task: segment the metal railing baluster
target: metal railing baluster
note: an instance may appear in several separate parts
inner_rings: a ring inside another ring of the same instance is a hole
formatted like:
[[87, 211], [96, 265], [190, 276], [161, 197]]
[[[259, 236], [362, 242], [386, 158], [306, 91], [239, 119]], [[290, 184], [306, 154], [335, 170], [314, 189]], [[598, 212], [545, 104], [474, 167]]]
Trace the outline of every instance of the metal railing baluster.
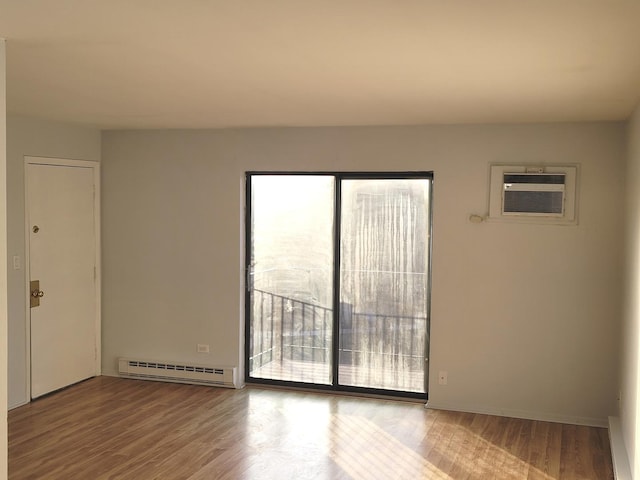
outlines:
[[[313, 363], [319, 362], [324, 363], [331, 355], [331, 345], [327, 336], [332, 326], [333, 309], [260, 290], [254, 289], [254, 301], [257, 305], [257, 313], [261, 319], [253, 324], [258, 327], [253, 333], [253, 349], [250, 359], [254, 369], [274, 361], [282, 361], [287, 358], [292, 362], [297, 361]], [[340, 308], [349, 310], [348, 333], [345, 328], [346, 324], [340, 326], [345, 330], [340, 337], [340, 343], [337, 347], [344, 351], [340, 357], [341, 363], [352, 365], [358, 370], [367, 362], [372, 366], [374, 362], [391, 371], [382, 373], [385, 377], [392, 371], [397, 372], [407, 367], [409, 372], [423, 368], [422, 355], [425, 339], [412, 333], [418, 324], [422, 322], [421, 331], [426, 327], [426, 318], [353, 312], [352, 305], [343, 304]], [[280, 331], [280, 338], [278, 344], [274, 337], [278, 327]], [[408, 385], [407, 381], [399, 379], [397, 375], [393, 375], [401, 385]], [[294, 330], [297, 324], [300, 329], [296, 334]], [[271, 319], [264, 318], [270, 313]], [[360, 372], [367, 376], [370, 372]], [[270, 326], [270, 332], [264, 329]], [[376, 380], [370, 377], [368, 381]]]

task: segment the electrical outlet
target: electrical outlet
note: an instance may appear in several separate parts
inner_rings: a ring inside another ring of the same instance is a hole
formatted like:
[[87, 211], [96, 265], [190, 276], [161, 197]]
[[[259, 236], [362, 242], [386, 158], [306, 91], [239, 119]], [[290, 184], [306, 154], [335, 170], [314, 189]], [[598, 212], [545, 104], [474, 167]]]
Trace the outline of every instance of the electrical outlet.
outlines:
[[197, 344], [197, 353], [206, 353], [206, 354], [210, 353], [210, 348], [208, 344]]
[[439, 385], [447, 385], [448, 381], [448, 372], [446, 371], [439, 371], [438, 380]]
[[21, 265], [21, 257], [17, 255], [14, 255], [13, 258], [13, 269], [15, 270], [19, 270], [22, 268]]

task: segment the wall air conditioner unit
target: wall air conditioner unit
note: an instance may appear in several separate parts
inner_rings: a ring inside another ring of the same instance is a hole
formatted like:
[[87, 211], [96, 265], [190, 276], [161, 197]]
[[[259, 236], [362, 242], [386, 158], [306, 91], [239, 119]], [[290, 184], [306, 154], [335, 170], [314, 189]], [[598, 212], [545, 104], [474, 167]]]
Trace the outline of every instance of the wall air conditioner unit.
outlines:
[[511, 215], [540, 216], [560, 217], [564, 216], [565, 194], [566, 174], [562, 173], [503, 173], [502, 202], [502, 215]]
[[577, 166], [552, 166], [536, 167], [520, 165], [491, 165], [490, 177], [489, 219], [510, 222], [564, 224], [577, 224]]

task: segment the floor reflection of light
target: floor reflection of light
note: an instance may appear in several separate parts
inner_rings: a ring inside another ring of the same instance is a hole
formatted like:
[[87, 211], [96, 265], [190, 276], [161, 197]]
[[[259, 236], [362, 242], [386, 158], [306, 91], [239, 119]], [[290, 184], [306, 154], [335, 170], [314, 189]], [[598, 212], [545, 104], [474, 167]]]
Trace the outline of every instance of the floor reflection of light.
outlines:
[[404, 445], [366, 418], [336, 414], [332, 417], [330, 438], [331, 442], [329, 455], [337, 464], [355, 480], [376, 479], [416, 479], [420, 478], [437, 479], [451, 479], [449, 475], [444, 474], [417, 453]]
[[[556, 477], [549, 475], [533, 465], [528, 461], [522, 459], [515, 454], [493, 443], [482, 436], [461, 425], [453, 423], [448, 425], [447, 438], [438, 437], [425, 439], [432, 447], [432, 452], [427, 456], [442, 459], [435, 465], [447, 464], [446, 472], [452, 472], [453, 478], [486, 479], [484, 478], [511, 480], [521, 479], [556, 480]], [[526, 443], [531, 441], [532, 432], [528, 432], [523, 436]], [[523, 449], [525, 454], [531, 454], [531, 447], [527, 444]], [[544, 451], [540, 454], [544, 456], [549, 452]]]
[[544, 423], [531, 427], [527, 423], [487, 429], [496, 419], [475, 418], [474, 425], [461, 424], [456, 414], [448, 418], [447, 413], [382, 406], [375, 418], [363, 413], [354, 399], [337, 399], [331, 396], [264, 391], [252, 391], [250, 397], [244, 442], [245, 454], [240, 456], [234, 470], [239, 476], [228, 478], [258, 479], [287, 478], [325, 480], [349, 478], [354, 480], [397, 479], [457, 480], [462, 479], [519, 479], [556, 480], [560, 471], [559, 456], [552, 453], [561, 445], [554, 445], [552, 427]]
[[434, 463], [383, 430], [371, 421], [363, 417], [336, 414], [331, 418], [331, 444], [329, 456], [354, 480], [383, 479], [416, 479], [420, 478], [437, 480], [466, 478], [471, 479], [514, 479], [533, 478], [541, 480], [555, 480], [555, 477], [548, 475], [516, 455], [499, 447], [475, 433], [459, 425], [452, 425], [453, 433], [448, 439], [440, 438], [426, 456], [436, 459]]

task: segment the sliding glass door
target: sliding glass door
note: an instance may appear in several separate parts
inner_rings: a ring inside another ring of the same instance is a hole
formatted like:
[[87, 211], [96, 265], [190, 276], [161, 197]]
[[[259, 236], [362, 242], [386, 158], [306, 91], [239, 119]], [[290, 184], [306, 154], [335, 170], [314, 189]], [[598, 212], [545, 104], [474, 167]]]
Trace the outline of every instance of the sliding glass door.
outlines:
[[250, 226], [247, 278], [249, 298], [248, 359], [249, 377], [254, 378], [330, 385], [332, 381], [333, 302], [334, 222], [334, 179], [330, 176], [292, 175], [250, 175]]
[[339, 384], [366, 388], [418, 392], [425, 392], [425, 358], [427, 334], [429, 231], [429, 181], [422, 179], [347, 179], [342, 181], [340, 254]]
[[246, 334], [247, 376], [248, 381], [307, 384], [343, 389], [418, 395], [426, 394], [429, 323], [430, 174], [338, 174], [301, 175], [247, 174], [247, 330]]

